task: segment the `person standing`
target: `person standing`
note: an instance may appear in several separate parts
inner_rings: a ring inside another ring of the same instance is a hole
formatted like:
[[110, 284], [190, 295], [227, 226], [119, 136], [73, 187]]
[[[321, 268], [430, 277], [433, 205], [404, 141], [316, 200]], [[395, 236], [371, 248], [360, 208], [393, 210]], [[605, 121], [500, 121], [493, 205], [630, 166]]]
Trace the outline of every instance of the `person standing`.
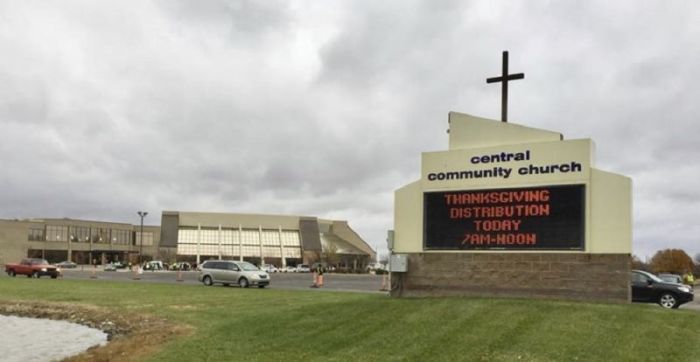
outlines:
[[318, 263], [316, 270], [316, 284], [318, 288], [323, 287], [324, 281], [324, 275], [325, 269], [322, 263]]
[[686, 284], [688, 284], [690, 286], [694, 286], [694, 275], [691, 273], [693, 272], [688, 272], [684, 277]]

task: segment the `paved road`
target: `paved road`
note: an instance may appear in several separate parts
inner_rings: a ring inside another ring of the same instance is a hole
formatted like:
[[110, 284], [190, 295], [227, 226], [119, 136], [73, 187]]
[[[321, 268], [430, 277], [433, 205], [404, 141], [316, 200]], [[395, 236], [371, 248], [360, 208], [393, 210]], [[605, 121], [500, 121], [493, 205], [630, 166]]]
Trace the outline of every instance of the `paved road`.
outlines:
[[694, 291], [694, 301], [685, 304], [679, 307], [679, 309], [689, 309], [693, 310], [700, 311], [700, 285], [696, 285]]
[[[115, 280], [145, 283], [201, 284], [197, 279], [199, 272], [193, 271], [179, 273], [182, 281], [178, 281], [178, 273], [173, 271], [145, 271], [139, 276], [139, 280], [134, 280], [135, 274], [126, 270], [122, 270], [114, 272], [107, 272], [100, 270], [94, 272], [87, 267], [83, 270], [77, 269], [73, 270], [69, 269], [63, 269], [63, 277], [67, 279], [90, 279], [94, 277], [98, 280]], [[324, 290], [336, 290], [364, 292], [379, 292], [382, 282], [382, 276], [367, 274], [345, 274], [325, 273], [324, 278]], [[309, 289], [313, 282], [313, 273], [272, 273], [270, 288], [279, 289]]]

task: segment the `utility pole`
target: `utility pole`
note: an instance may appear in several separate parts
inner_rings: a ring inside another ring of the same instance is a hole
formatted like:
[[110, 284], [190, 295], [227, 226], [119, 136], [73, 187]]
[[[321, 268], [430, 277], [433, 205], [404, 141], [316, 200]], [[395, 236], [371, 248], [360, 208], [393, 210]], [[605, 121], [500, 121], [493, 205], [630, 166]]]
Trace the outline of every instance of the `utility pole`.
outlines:
[[139, 214], [141, 221], [140, 230], [139, 245], [140, 243], [139, 250], [138, 263], [139, 267], [141, 265], [141, 261], [143, 249], [143, 239], [144, 235], [143, 232], [144, 218], [147, 216], [148, 212], [142, 211], [138, 211], [138, 216]]

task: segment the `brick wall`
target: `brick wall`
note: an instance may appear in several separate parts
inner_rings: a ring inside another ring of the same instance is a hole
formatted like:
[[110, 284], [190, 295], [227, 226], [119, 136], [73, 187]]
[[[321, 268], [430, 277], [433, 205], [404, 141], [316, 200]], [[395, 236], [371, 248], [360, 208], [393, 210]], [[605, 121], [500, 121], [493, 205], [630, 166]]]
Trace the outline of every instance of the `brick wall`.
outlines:
[[485, 296], [593, 300], [626, 303], [630, 301], [629, 273], [630, 269], [630, 256], [626, 254], [583, 254], [561, 253], [554, 254], [504, 253], [422, 253], [408, 255], [408, 273], [393, 273], [394, 286], [391, 296]]

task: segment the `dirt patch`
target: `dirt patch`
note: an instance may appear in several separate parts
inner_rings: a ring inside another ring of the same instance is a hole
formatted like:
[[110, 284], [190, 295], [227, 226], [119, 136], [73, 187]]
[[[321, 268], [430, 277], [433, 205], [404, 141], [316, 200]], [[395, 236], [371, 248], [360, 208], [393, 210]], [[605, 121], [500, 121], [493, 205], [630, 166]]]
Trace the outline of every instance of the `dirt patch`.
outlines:
[[175, 338], [190, 334], [193, 328], [186, 325], [175, 324], [164, 319], [150, 315], [127, 313], [89, 305], [19, 301], [0, 304], [0, 314], [68, 321], [104, 331], [108, 336], [109, 343], [104, 346], [93, 348], [79, 355], [67, 359], [64, 361], [135, 361], [143, 358], [158, 351], [168, 342]]

